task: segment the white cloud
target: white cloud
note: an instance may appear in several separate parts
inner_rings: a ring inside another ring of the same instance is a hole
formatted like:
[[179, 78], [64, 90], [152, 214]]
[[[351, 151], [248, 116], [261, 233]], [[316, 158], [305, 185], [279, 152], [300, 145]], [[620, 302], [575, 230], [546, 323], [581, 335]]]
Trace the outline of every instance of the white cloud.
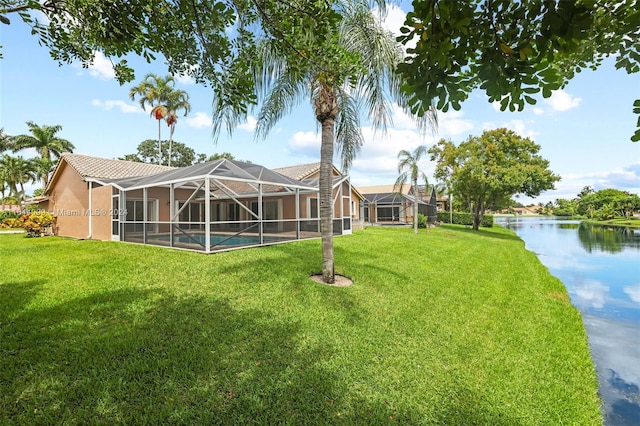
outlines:
[[257, 120], [252, 116], [248, 116], [246, 122], [238, 126], [238, 128], [243, 130], [250, 131], [250, 132], [255, 130], [257, 125]]
[[534, 114], [536, 115], [540, 115], [544, 114], [544, 110], [543, 109], [538, 107], [534, 107], [533, 110]]
[[466, 136], [467, 133], [475, 127], [470, 120], [463, 119], [464, 113], [461, 111], [451, 111], [449, 112], [438, 115], [438, 126], [439, 134], [442, 137]]
[[213, 125], [211, 117], [207, 114], [203, 112], [196, 112], [193, 117], [187, 118], [185, 121], [188, 126], [196, 128], [210, 127]]
[[176, 82], [186, 85], [191, 85], [195, 83], [195, 80], [191, 77], [187, 75], [181, 74], [179, 74], [174, 76]]
[[581, 98], [575, 97], [569, 94], [563, 90], [552, 91], [552, 95], [549, 99], [545, 99], [545, 103], [549, 105], [554, 111], [566, 111], [578, 107], [581, 101]]
[[[195, 80], [191, 77], [189, 75], [181, 74], [176, 74], [178, 75], [174, 75], [175, 80], [179, 83], [186, 85], [190, 85], [195, 84]], [[199, 67], [198, 66], [197, 64], [189, 66], [190, 70], [194, 70]]]
[[312, 131], [308, 131], [306, 132], [300, 131], [295, 133], [289, 141], [288, 145], [293, 153], [308, 156], [313, 156], [318, 157], [320, 150], [321, 138], [319, 133]]
[[575, 293], [578, 299], [579, 304], [585, 305], [599, 309], [603, 308], [607, 298], [609, 287], [598, 281], [592, 280], [586, 280], [579, 285], [576, 285], [575, 289]]
[[115, 73], [113, 69], [113, 65], [110, 59], [106, 58], [101, 52], [95, 52], [94, 60], [88, 69], [91, 76], [105, 80], [113, 79], [115, 77]]
[[512, 130], [522, 137], [534, 138], [538, 133], [534, 131], [527, 128], [527, 124], [523, 120], [517, 119], [513, 119], [508, 121], [500, 123], [490, 122], [486, 122], [482, 124], [483, 131], [486, 130], [490, 130], [500, 128], [506, 128]]
[[119, 109], [124, 113], [140, 113], [144, 112], [139, 106], [132, 104], [119, 100], [107, 100], [103, 101], [95, 99], [91, 101], [92, 105], [100, 108], [107, 111], [113, 110], [114, 108]]
[[640, 304], [640, 284], [624, 287], [623, 291], [627, 294], [628, 294], [632, 301], [636, 302], [636, 303]]
[[[401, 35], [400, 30], [404, 23], [406, 18], [406, 14], [401, 8], [396, 5], [391, 4], [386, 7], [386, 16], [384, 16], [381, 23], [383, 28], [388, 31], [397, 36]], [[373, 11], [374, 15], [379, 16], [379, 12], [376, 7]]]

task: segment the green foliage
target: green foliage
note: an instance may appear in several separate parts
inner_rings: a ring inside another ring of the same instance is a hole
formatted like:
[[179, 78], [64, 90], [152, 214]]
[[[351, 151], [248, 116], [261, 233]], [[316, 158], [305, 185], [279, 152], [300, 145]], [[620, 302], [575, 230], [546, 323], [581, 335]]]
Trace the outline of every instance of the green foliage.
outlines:
[[0, 210], [0, 222], [4, 220], [5, 219], [16, 219], [20, 217], [22, 215], [18, 212], [17, 212], [10, 210]]
[[39, 210], [29, 214], [21, 216], [22, 225], [29, 237], [39, 237], [45, 235], [53, 235], [50, 228], [54, 221], [54, 217], [48, 212]]
[[576, 200], [577, 208], [577, 212], [582, 215], [592, 218], [597, 218], [601, 220], [611, 219], [615, 217], [623, 217], [627, 218], [632, 217], [634, 213], [640, 211], [640, 197], [636, 194], [632, 194], [626, 191], [609, 188], [593, 192], [581, 192]]
[[[474, 232], [448, 224], [416, 236], [408, 229], [373, 227], [335, 240], [336, 250], [344, 258], [337, 272], [353, 278], [355, 285], [343, 289], [310, 282], [309, 275], [320, 269], [319, 239], [204, 256], [197, 253], [123, 243], [0, 235], [0, 253], [10, 253], [14, 262], [0, 262], [0, 319], [2, 326], [0, 360], [0, 424], [62, 424], [294, 424], [317, 425], [344, 424], [511, 425], [602, 424], [597, 380], [581, 315], [571, 303], [566, 290], [512, 232], [500, 227]], [[17, 267], [30, 258], [32, 267]]]
[[554, 188], [554, 183], [561, 178], [549, 171], [549, 162], [537, 154], [541, 147], [528, 138], [523, 138], [512, 131], [503, 128], [484, 132], [480, 137], [470, 137], [456, 147], [451, 141], [441, 140], [429, 150], [432, 161], [436, 161], [436, 178], [449, 178], [457, 200], [468, 206], [474, 218], [473, 227], [477, 230], [485, 210], [499, 210], [507, 206], [511, 197], [518, 194], [523, 194], [531, 197], [539, 195], [543, 191]]
[[552, 210], [553, 211], [553, 215], [558, 216], [569, 217], [574, 216], [578, 214], [577, 206], [577, 202], [573, 200], [560, 199], [556, 199], [555, 204]]
[[[460, 2], [433, 0], [416, 0], [412, 2], [414, 10], [408, 13], [399, 40], [406, 45], [416, 44], [407, 50], [407, 60], [397, 68], [406, 82], [402, 89], [411, 97], [410, 103], [414, 113], [423, 114], [434, 104], [445, 113], [450, 107], [458, 111], [473, 89], [479, 88], [487, 94], [489, 102], [499, 102], [502, 110], [521, 111], [526, 104], [535, 104], [536, 100], [532, 95], [542, 92], [544, 98], [551, 96], [552, 91], [562, 88], [578, 72], [587, 67], [596, 68], [606, 56], [616, 57], [616, 67], [634, 73], [640, 71], [640, 1], [540, 1], [536, 0], [514, 1], [475, 0]], [[640, 116], [638, 128], [631, 140], [640, 141]], [[640, 115], [640, 99], [634, 103], [634, 112]]]
[[[138, 145], [136, 154], [127, 154], [119, 159], [153, 164], [157, 164], [161, 161], [162, 164], [167, 164], [169, 155], [169, 146], [168, 141], [163, 141], [162, 146], [162, 156], [160, 160], [158, 154], [158, 144], [156, 140], [147, 139]], [[196, 160], [196, 155], [195, 150], [180, 142], [175, 141], [172, 143], [171, 164], [175, 167], [183, 167], [195, 164]]]
[[[459, 225], [472, 226], [474, 225], [474, 217], [471, 213], [463, 212], [453, 212], [451, 216], [449, 212], [441, 211], [437, 213], [437, 221], [444, 223], [451, 223]], [[493, 227], [494, 223], [494, 216], [490, 214], [484, 214], [480, 223], [480, 226], [484, 227], [489, 228]], [[452, 223], [450, 219], [453, 221]]]
[[425, 229], [423, 228], [427, 228], [428, 222], [428, 217], [420, 213], [419, 213], [417, 217], [418, 217], [418, 228]]

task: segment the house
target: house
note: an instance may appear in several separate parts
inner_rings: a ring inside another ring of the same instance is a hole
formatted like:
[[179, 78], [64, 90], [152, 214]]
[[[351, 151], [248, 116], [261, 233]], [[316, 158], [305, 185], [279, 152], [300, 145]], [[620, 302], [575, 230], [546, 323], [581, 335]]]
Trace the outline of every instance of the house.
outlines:
[[[350, 221], [345, 220], [343, 226], [362, 226], [359, 204], [364, 200], [364, 196], [359, 192], [357, 188], [351, 185], [348, 176], [343, 175], [335, 166], [332, 166], [333, 178], [333, 188], [334, 212], [342, 211], [342, 216], [346, 218], [349, 217]], [[311, 163], [291, 166], [273, 169], [274, 171], [289, 177], [306, 183], [315, 187], [319, 187], [320, 167], [320, 162]], [[307, 198], [307, 217], [319, 218], [319, 205], [317, 197], [311, 196]], [[351, 232], [351, 230], [344, 229], [343, 231]]]
[[[77, 154], [63, 154], [44, 193], [47, 198], [40, 206], [56, 216], [55, 235], [104, 240], [115, 240], [210, 252], [232, 248], [288, 241], [319, 236], [319, 221], [317, 213], [318, 186], [313, 174], [299, 180], [255, 164], [225, 159], [178, 168], [93, 157]], [[348, 177], [340, 175], [334, 179], [335, 203], [334, 234], [346, 234], [351, 232], [351, 187]]]
[[[408, 184], [404, 184], [398, 190], [392, 185], [364, 186], [358, 187], [359, 192], [363, 195], [365, 199], [361, 204], [361, 215], [365, 223], [376, 224], [409, 224], [413, 223], [414, 190], [412, 185]], [[437, 221], [437, 211], [435, 190], [432, 185], [427, 187], [418, 185], [417, 189], [418, 195], [418, 213], [425, 215], [430, 223]]]

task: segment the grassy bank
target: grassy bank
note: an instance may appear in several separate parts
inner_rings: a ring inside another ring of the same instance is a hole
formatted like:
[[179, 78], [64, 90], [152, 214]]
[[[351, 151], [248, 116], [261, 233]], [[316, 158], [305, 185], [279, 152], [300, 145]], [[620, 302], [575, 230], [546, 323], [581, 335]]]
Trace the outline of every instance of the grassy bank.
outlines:
[[612, 226], [629, 227], [636, 228], [640, 228], [640, 219], [635, 218], [631, 219], [623, 218], [615, 218], [617, 219], [605, 220], [604, 221], [598, 220], [583, 220], [583, 222], [595, 225]]
[[335, 240], [338, 272], [351, 277], [356, 285], [340, 289], [311, 282], [307, 277], [320, 269], [320, 240], [209, 255], [117, 243], [50, 238], [28, 239], [21, 235], [0, 235], [0, 423], [35, 424], [67, 423], [272, 424], [504, 424], [601, 424], [597, 382], [580, 315], [571, 305], [565, 289], [511, 231], [498, 227], [477, 232], [454, 226], [444, 226], [414, 235], [411, 229], [369, 228]]

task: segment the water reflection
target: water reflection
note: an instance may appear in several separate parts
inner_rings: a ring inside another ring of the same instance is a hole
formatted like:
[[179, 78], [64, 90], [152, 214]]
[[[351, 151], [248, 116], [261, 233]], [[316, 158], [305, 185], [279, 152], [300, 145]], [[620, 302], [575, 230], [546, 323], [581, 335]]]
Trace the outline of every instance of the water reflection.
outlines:
[[[640, 234], [636, 234], [633, 229], [625, 227], [614, 227], [582, 223], [577, 226], [579, 238], [583, 248], [590, 253], [594, 251], [600, 251], [612, 253], [617, 253], [622, 251], [626, 248], [633, 248], [640, 249]], [[575, 224], [564, 224], [570, 226], [575, 226]]]
[[546, 217], [502, 218], [497, 222], [515, 231], [525, 242], [527, 249], [534, 252], [545, 266], [565, 284], [572, 302], [582, 313], [592, 355], [598, 374], [605, 413], [605, 425], [640, 425], [640, 232], [627, 228], [606, 227]]

